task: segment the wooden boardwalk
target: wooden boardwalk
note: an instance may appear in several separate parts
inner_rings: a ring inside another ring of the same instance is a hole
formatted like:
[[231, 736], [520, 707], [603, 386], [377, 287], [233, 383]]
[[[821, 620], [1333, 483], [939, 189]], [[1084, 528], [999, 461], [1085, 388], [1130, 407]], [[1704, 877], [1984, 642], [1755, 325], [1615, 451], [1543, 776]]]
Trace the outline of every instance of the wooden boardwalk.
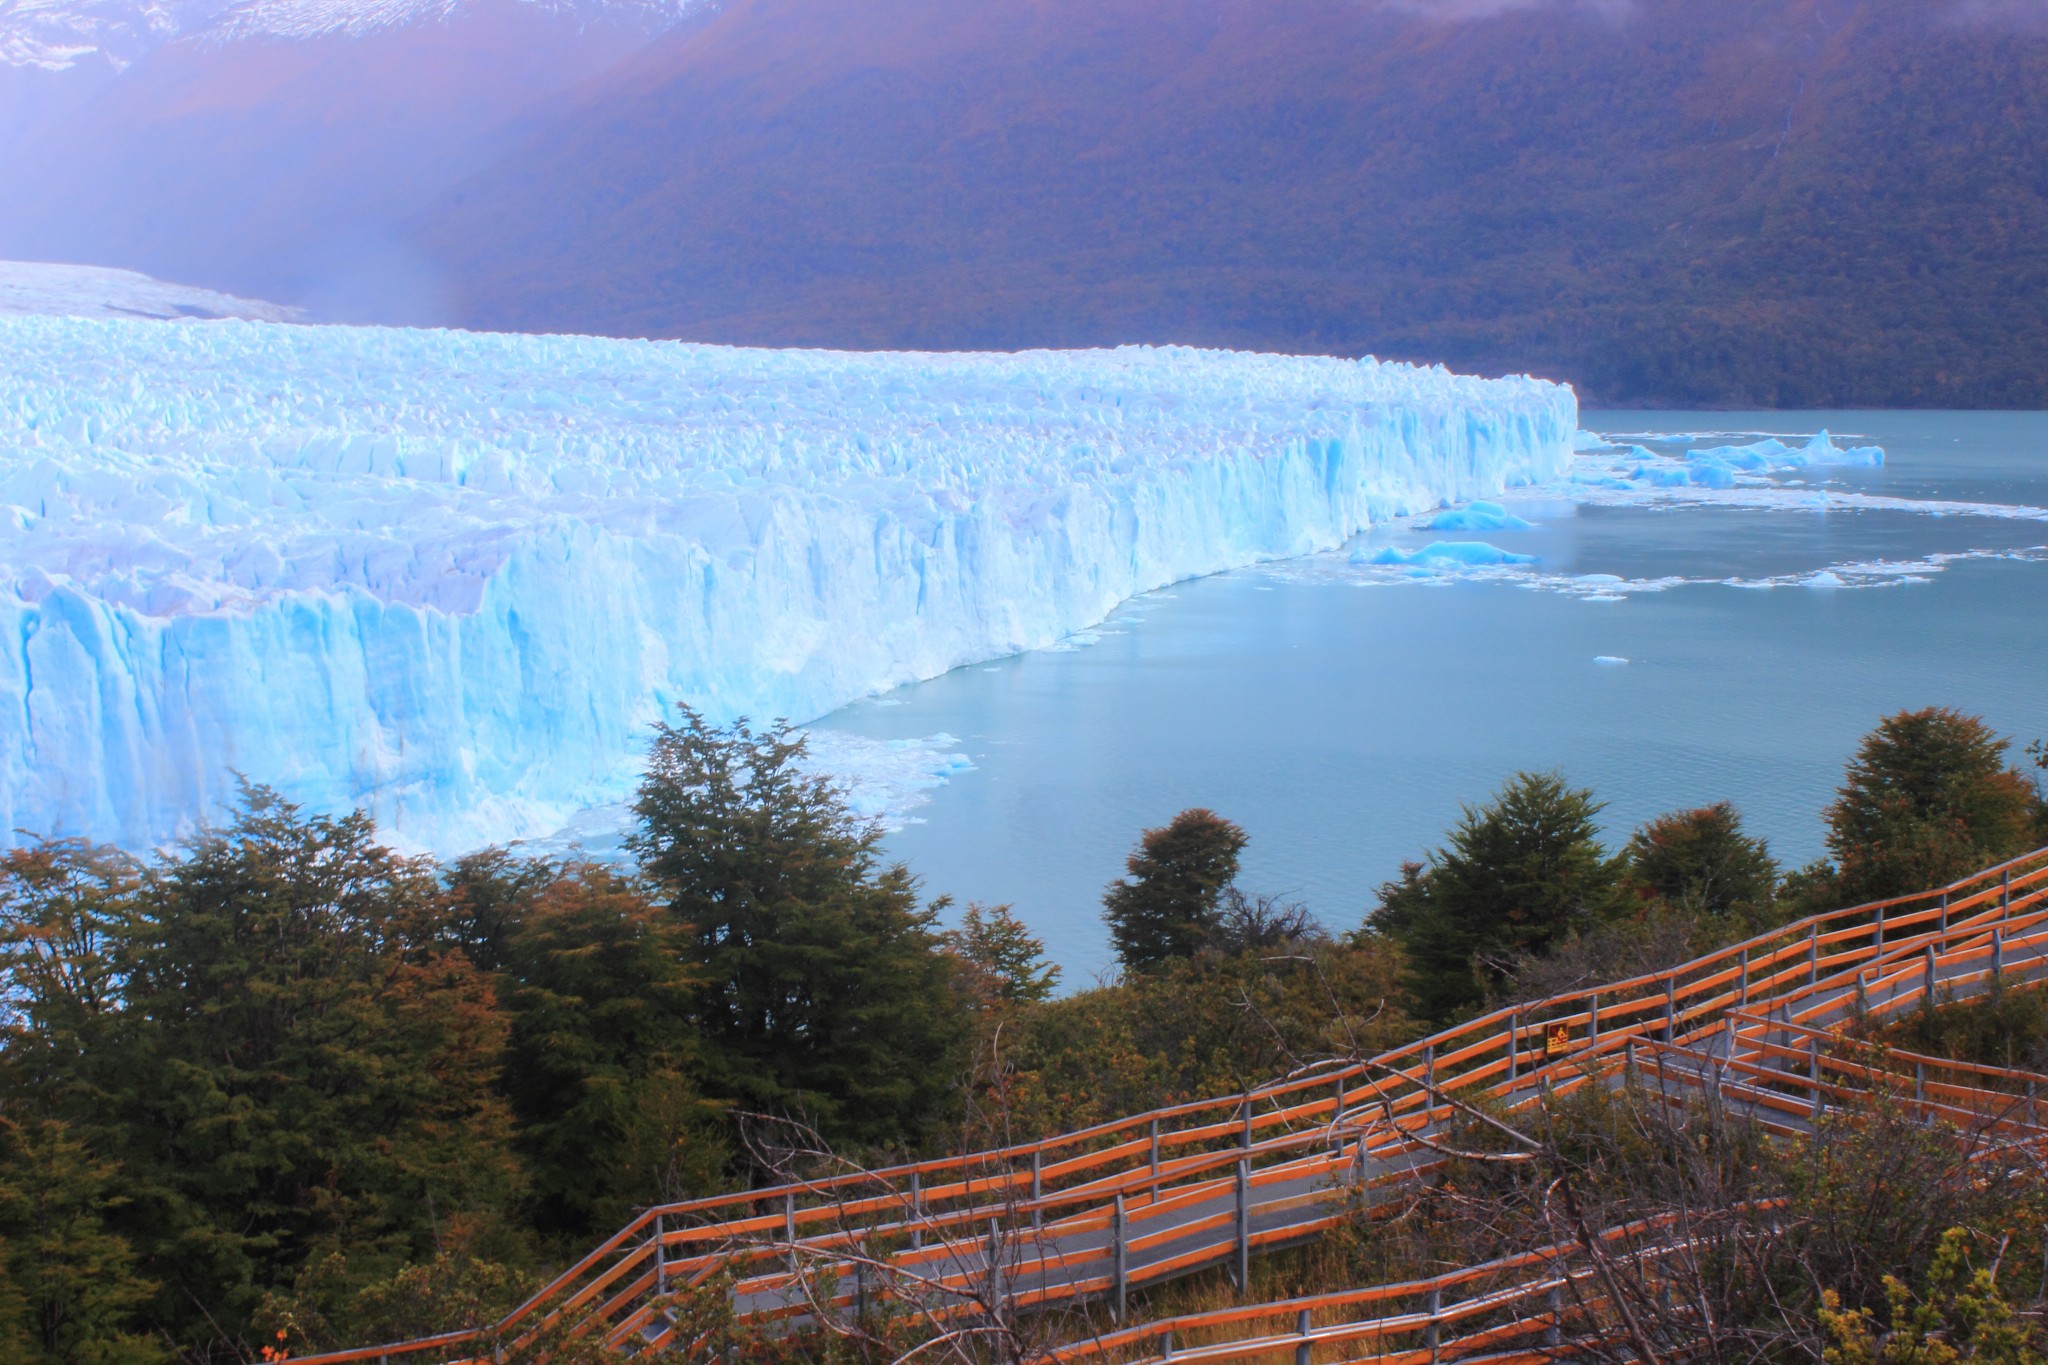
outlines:
[[[1458, 1116], [1455, 1103], [1480, 1097], [1511, 1108], [1588, 1084], [1615, 1085], [1632, 1073], [1680, 1094], [1706, 1095], [1786, 1136], [1809, 1132], [1826, 1108], [1867, 1090], [1881, 1065], [1927, 1114], [2008, 1125], [2031, 1141], [2048, 1121], [2048, 1077], [2041, 1109], [1987, 1084], [2027, 1085], [2029, 1077], [1924, 1057], [1905, 1078], [1898, 1056], [1859, 1058], [1835, 1045], [1850, 1023], [2048, 977], [2048, 849], [1927, 893], [1820, 914], [1669, 970], [1500, 1010], [1368, 1060], [1329, 1065], [1245, 1094], [1180, 1105], [1034, 1143], [651, 1208], [492, 1328], [301, 1358], [301, 1365], [532, 1359], [547, 1328], [599, 1335], [623, 1357], [683, 1348], [670, 1312], [675, 1293], [725, 1277], [736, 1317], [801, 1325], [822, 1315], [856, 1315], [890, 1297], [960, 1314], [1081, 1299], [1105, 1302], [1118, 1314], [1129, 1290], [1222, 1264], [1243, 1285], [1252, 1255], [1316, 1236], [1362, 1205], [1405, 1198], [1441, 1161], [1429, 1139]], [[1173, 1353], [1174, 1361], [1243, 1359], [1308, 1346], [1418, 1333], [1470, 1355], [1544, 1351], [1564, 1285], [1542, 1260], [1524, 1281], [1500, 1288], [1505, 1262], [1421, 1283], [1229, 1311], [1248, 1331], [1241, 1343]], [[1089, 1338], [1054, 1353], [1061, 1360], [1111, 1352], [1121, 1360], [1221, 1321], [1157, 1323]], [[1372, 1318], [1308, 1328], [1343, 1305], [1376, 1307]], [[1429, 1360], [1434, 1354], [1411, 1342], [1389, 1358]], [[1484, 1284], [1483, 1303], [1456, 1297], [1467, 1286]]]

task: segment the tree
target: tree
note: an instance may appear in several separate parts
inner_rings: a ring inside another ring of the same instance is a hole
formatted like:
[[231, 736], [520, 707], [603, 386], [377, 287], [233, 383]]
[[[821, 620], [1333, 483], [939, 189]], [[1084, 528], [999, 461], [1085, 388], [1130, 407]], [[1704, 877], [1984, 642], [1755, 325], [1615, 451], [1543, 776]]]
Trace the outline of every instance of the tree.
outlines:
[[1234, 881], [1247, 836], [1239, 826], [1203, 808], [1180, 811], [1167, 826], [1143, 831], [1138, 848], [1126, 859], [1129, 878], [1113, 882], [1104, 894], [1104, 918], [1119, 959], [1127, 970], [1144, 971], [1169, 960], [1191, 957], [1205, 946], [1219, 923], [1222, 892]]
[[805, 1116], [829, 1139], [882, 1143], [913, 1137], [928, 1125], [949, 1093], [965, 1038], [965, 996], [929, 910], [919, 907], [916, 884], [903, 866], [879, 867], [880, 830], [852, 812], [838, 787], [802, 771], [803, 741], [782, 721], [756, 734], [744, 719], [719, 729], [685, 706], [680, 726], [659, 725], [635, 807], [640, 825], [627, 843], [678, 924], [688, 925], [690, 957], [699, 974], [696, 1006], [712, 1093], [754, 1110]]
[[1633, 886], [1679, 911], [1725, 917], [1737, 912], [1763, 910], [1773, 901], [1779, 872], [1764, 840], [1743, 834], [1740, 815], [1729, 803], [1663, 815], [1643, 825], [1632, 836], [1623, 853], [1628, 877]]
[[20, 1304], [17, 1325], [26, 1324], [29, 1350], [7, 1358], [53, 1365], [145, 1365], [169, 1359], [169, 1353], [143, 1330], [142, 1312], [158, 1288], [136, 1272], [136, 1256], [130, 1243], [107, 1226], [107, 1215], [124, 1203], [117, 1164], [95, 1156], [60, 1120], [0, 1121], [0, 1233], [5, 1233], [3, 1275]]
[[263, 788], [249, 788], [234, 822], [149, 871], [126, 952], [124, 1034], [90, 1069], [135, 1201], [121, 1225], [133, 1230], [145, 1273], [164, 1282], [157, 1325], [187, 1344], [236, 1336], [266, 1290], [289, 1284], [307, 1258], [346, 1244], [360, 1273], [380, 1278], [433, 1247], [439, 1222], [454, 1211], [503, 1209], [517, 1193], [517, 1165], [503, 1140], [510, 1117], [495, 1088], [506, 1023], [487, 980], [446, 940], [444, 894], [430, 867], [377, 845], [367, 816], [309, 817]]
[[726, 1156], [715, 1134], [715, 1110], [698, 1097], [692, 1077], [698, 1057], [693, 1013], [699, 978], [689, 962], [688, 931], [617, 875], [599, 866], [577, 865], [561, 870], [505, 934], [505, 1002], [512, 1018], [503, 1079], [518, 1127], [516, 1142], [527, 1162], [532, 1222], [544, 1235], [578, 1237], [612, 1229], [635, 1207], [708, 1191]]
[[974, 902], [964, 911], [959, 928], [946, 935], [949, 945], [965, 964], [972, 987], [986, 1009], [1044, 1002], [1051, 997], [1060, 975], [1060, 967], [1045, 962], [1043, 945], [1014, 914], [1008, 905], [984, 906]]
[[1560, 775], [1523, 772], [1512, 778], [1492, 801], [1477, 809], [1466, 807], [1445, 848], [1430, 852], [1427, 867], [1405, 866], [1402, 880], [1385, 885], [1371, 927], [1396, 939], [1409, 961], [1408, 987], [1414, 1013], [1433, 1022], [1447, 1022], [1485, 998], [1521, 956], [1543, 954], [1569, 932], [1614, 916], [1622, 909], [1619, 870], [1599, 845], [1595, 817], [1602, 807], [1587, 790], [1569, 788]]
[[1828, 846], [1838, 869], [1836, 895], [1844, 902], [1857, 903], [1930, 889], [2027, 850], [2033, 839], [2037, 797], [2029, 780], [2003, 762], [2008, 744], [1979, 719], [1948, 708], [1930, 708], [1887, 716], [1862, 742], [1835, 800], [1825, 811]]

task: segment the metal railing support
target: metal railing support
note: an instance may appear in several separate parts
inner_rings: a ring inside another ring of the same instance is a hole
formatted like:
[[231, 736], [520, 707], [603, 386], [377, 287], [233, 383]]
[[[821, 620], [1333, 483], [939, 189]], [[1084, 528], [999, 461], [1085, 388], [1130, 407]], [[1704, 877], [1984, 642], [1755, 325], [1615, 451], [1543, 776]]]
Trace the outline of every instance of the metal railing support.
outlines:
[[1808, 983], [1809, 987], [1817, 985], [1818, 977], [1818, 947], [1819, 925], [1815, 924], [1812, 928], [1810, 934], [1808, 960]]
[[1739, 965], [1739, 990], [1738, 1007], [1746, 1009], [1749, 1002], [1749, 978], [1750, 968], [1748, 947], [1744, 946], [1740, 952]]
[[1425, 1064], [1425, 1088], [1428, 1093], [1425, 1101], [1429, 1107], [1433, 1107], [1436, 1087], [1436, 1050], [1434, 1042], [1425, 1046], [1424, 1058]]
[[1311, 1331], [1311, 1312], [1306, 1308], [1299, 1310], [1297, 1317], [1297, 1333], [1302, 1339], [1295, 1349], [1295, 1365], [1311, 1365], [1312, 1345], [1308, 1338]]
[[1429, 1319], [1424, 1329], [1423, 1344], [1433, 1365], [1439, 1360], [1440, 1340], [1440, 1327], [1437, 1320], [1442, 1310], [1442, 1292], [1440, 1287], [1432, 1286], [1425, 1299], [1425, 1310]]
[[1923, 996], [1921, 1004], [1923, 1011], [1930, 1012], [1934, 1009], [1937, 978], [1937, 959], [1935, 947], [1931, 943], [1925, 950], [1923, 977]]
[[1665, 996], [1666, 1000], [1664, 1041], [1668, 1043], [1675, 1042], [1677, 1015], [1675, 973], [1665, 979]]
[[1237, 1164], [1236, 1191], [1236, 1283], [1240, 1294], [1249, 1293], [1250, 1213], [1250, 1169], [1248, 1160], [1241, 1158]]
[[1990, 975], [1989, 990], [1993, 1000], [1997, 999], [2002, 992], [2003, 951], [2004, 947], [2004, 931], [2002, 927], [1993, 929], [1991, 939]]
[[1155, 1118], [1149, 1121], [1150, 1173], [1156, 1181], [1160, 1168], [1160, 1136], [1159, 1121]]
[[1588, 1039], [1589, 1045], [1597, 1042], [1599, 1034], [1598, 992], [1594, 991], [1588, 998]]
[[665, 1253], [665, 1215], [657, 1214], [654, 1221], [656, 1291], [658, 1295], [666, 1293], [667, 1271]]
[[1115, 1321], [1122, 1323], [1126, 1315], [1127, 1281], [1127, 1221], [1125, 1197], [1119, 1192], [1114, 1199], [1112, 1227], [1112, 1268]]
[[1161, 1340], [1161, 1360], [1172, 1360], [1174, 1352], [1174, 1335], [1172, 1329], [1168, 1327], [1163, 1334]]
[[1549, 1320], [1543, 1335], [1543, 1344], [1547, 1347], [1557, 1347], [1561, 1340], [1561, 1325], [1563, 1310], [1563, 1293], [1561, 1283], [1552, 1283], [1546, 1296], [1546, 1304]]
[[1040, 1204], [1043, 1194], [1043, 1151], [1041, 1147], [1032, 1152], [1031, 1198], [1033, 1202], [1032, 1213], [1032, 1223], [1034, 1228], [1042, 1226], [1042, 1211]]
[[1251, 1093], [1247, 1091], [1243, 1100], [1242, 1131], [1241, 1148], [1249, 1153], [1253, 1145], [1253, 1103]]
[[1945, 936], [1948, 928], [1949, 904], [1949, 893], [1945, 890], [1940, 894], [1938, 925], [1938, 932]]
[[922, 1220], [923, 1213], [921, 1171], [913, 1171], [911, 1175], [911, 1191], [912, 1249], [921, 1249], [923, 1245], [923, 1235]]
[[1881, 906], [1875, 911], [1875, 929], [1874, 948], [1876, 953], [1881, 955], [1883, 949], [1885, 925], [1885, 908]]
[[1520, 1030], [1520, 1013], [1512, 1013], [1509, 1019], [1506, 1043], [1506, 1083], [1510, 1086], [1514, 1085], [1518, 1072], [1518, 1037]]
[[1824, 1094], [1821, 1088], [1821, 1073], [1820, 1044], [1818, 1036], [1810, 1035], [1808, 1041], [1809, 1080], [1813, 1090], [1810, 1109], [1810, 1119], [1817, 1120], [1822, 1116], [1825, 1106]]

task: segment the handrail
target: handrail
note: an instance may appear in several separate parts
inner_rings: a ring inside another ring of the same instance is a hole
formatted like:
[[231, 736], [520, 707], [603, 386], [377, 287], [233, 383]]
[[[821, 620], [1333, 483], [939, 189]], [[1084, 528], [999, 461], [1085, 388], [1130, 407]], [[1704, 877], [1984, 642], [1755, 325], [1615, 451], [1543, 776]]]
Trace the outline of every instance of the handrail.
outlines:
[[[1439, 1106], [1425, 1094], [1478, 1086], [1513, 1092], [1561, 1065], [1543, 1054], [1542, 1030], [1561, 1024], [1587, 1034], [1571, 1057], [1609, 1056], [1629, 1038], [1673, 1037], [1706, 1018], [1817, 987], [1940, 946], [1981, 944], [2020, 902], [2048, 907], [2048, 847], [1928, 891], [1813, 914], [1670, 969], [1502, 1007], [1364, 1061], [1319, 1065], [1241, 1094], [1189, 1101], [1014, 1146], [650, 1207], [490, 1328], [301, 1358], [300, 1365], [395, 1359], [507, 1336], [533, 1318], [541, 1324], [592, 1302], [621, 1281], [627, 1288], [604, 1303], [614, 1313], [668, 1279], [685, 1280], [712, 1265], [770, 1259], [799, 1238], [823, 1246], [944, 1228], [1004, 1215], [1059, 1222], [1103, 1215], [1104, 1202], [1117, 1194], [1160, 1200], [1167, 1186], [1245, 1161], [1276, 1157], [1329, 1137], [1356, 1136], [1362, 1155], [1369, 1144], [1349, 1114], [1366, 1107], [1382, 1112], [1404, 1142], [1403, 1124], [1428, 1121]], [[818, 1205], [799, 1202], [863, 1190], [879, 1192]], [[695, 1224], [684, 1221], [731, 1209], [748, 1215]], [[1282, 1100], [1327, 1088], [1332, 1096], [1283, 1105]], [[943, 1174], [957, 1178], [926, 1190], [923, 1177]], [[847, 1218], [891, 1215], [849, 1230]], [[1201, 1116], [1220, 1116], [1174, 1129], [1166, 1125]], [[1199, 1150], [1226, 1138], [1237, 1140], [1221, 1150]]]

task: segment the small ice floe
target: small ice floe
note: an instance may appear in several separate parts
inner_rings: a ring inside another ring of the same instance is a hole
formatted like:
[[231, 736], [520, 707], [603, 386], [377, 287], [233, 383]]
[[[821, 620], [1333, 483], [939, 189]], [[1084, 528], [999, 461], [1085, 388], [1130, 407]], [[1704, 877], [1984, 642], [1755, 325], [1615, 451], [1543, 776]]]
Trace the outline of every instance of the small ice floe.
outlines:
[[1593, 661], [1596, 665], [1605, 666], [1622, 666], [1627, 665], [1632, 661], [1626, 657], [1606, 655], [1595, 656]]
[[1471, 532], [1527, 530], [1533, 528], [1530, 522], [1509, 512], [1499, 504], [1475, 500], [1461, 508], [1443, 511], [1418, 524], [1418, 529], [1441, 531], [1462, 531]]
[[1538, 562], [1536, 556], [1511, 552], [1485, 542], [1471, 541], [1436, 541], [1412, 552], [1389, 546], [1374, 550], [1362, 548], [1352, 553], [1351, 562], [1362, 564], [1419, 567], [1434, 569], [1530, 564]]

